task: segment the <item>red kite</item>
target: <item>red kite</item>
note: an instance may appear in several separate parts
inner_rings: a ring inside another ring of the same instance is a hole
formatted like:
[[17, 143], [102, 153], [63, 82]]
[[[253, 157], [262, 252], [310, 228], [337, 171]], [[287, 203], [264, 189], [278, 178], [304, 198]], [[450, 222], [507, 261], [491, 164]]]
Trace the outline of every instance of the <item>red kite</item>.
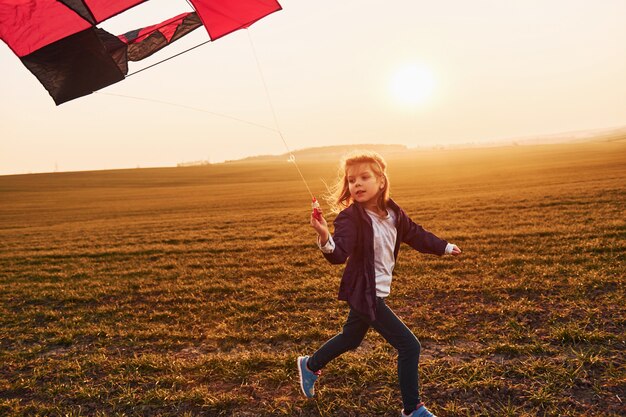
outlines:
[[147, 0], [0, 0], [0, 37], [22, 61], [48, 91], [57, 105], [88, 94], [124, 79], [128, 72], [128, 61], [137, 61], [147, 57], [197, 28], [204, 25], [212, 41], [247, 26], [282, 8], [276, 0], [189, 0], [196, 12], [184, 13], [158, 24], [115, 36], [96, 26], [96, 25]]

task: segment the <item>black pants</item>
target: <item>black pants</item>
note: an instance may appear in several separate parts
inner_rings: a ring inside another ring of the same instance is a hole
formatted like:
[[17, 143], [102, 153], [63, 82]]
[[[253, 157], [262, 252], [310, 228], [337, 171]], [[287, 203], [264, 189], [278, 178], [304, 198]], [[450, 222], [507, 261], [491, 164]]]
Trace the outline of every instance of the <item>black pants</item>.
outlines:
[[328, 341], [312, 355], [308, 362], [309, 367], [313, 372], [321, 369], [332, 360], [347, 351], [355, 349], [360, 345], [370, 326], [374, 329], [398, 351], [398, 375], [404, 410], [414, 410], [420, 402], [418, 379], [418, 365], [421, 346], [417, 338], [405, 324], [395, 314], [385, 303], [384, 298], [377, 297], [377, 317], [375, 321], [371, 321], [368, 317], [351, 308], [342, 332], [338, 334]]

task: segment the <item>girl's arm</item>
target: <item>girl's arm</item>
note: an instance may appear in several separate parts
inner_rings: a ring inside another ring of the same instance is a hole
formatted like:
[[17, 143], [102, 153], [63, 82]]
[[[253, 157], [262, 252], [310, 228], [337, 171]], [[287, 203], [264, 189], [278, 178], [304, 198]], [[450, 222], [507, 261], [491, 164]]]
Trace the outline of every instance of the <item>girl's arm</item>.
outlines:
[[406, 213], [401, 217], [403, 234], [401, 240], [420, 252], [437, 255], [440, 256], [445, 254], [448, 242], [438, 237], [432, 233], [426, 230], [421, 226], [412, 221]]
[[335, 231], [331, 238], [326, 221], [322, 216], [321, 222], [311, 215], [311, 225], [318, 233], [318, 242], [320, 247], [333, 248], [329, 251], [323, 250], [324, 257], [332, 264], [343, 264], [352, 253], [356, 240], [356, 227], [353, 220], [344, 212], [341, 212], [334, 221]]

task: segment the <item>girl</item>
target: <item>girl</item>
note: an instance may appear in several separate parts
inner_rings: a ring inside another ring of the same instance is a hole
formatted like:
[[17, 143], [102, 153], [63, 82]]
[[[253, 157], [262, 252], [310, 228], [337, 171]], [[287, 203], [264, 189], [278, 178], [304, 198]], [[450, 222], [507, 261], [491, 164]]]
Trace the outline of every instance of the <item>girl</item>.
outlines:
[[326, 220], [321, 216], [319, 221], [312, 213], [310, 223], [318, 234], [318, 245], [328, 261], [334, 264], [342, 264], [347, 262], [339, 288], [339, 299], [348, 302], [350, 310], [342, 332], [333, 337], [311, 356], [302, 356], [297, 359], [301, 389], [308, 398], [314, 397], [314, 384], [325, 365], [348, 350], [357, 349], [370, 326], [398, 350], [398, 374], [403, 403], [402, 416], [421, 417], [435, 417], [421, 402], [418, 383], [418, 363], [420, 351], [420, 343], [416, 337], [385, 303], [385, 298], [389, 295], [394, 265], [401, 242], [405, 242], [418, 251], [438, 255], [449, 254], [457, 256], [462, 252], [458, 247], [443, 240], [414, 223], [407, 215], [389, 196], [389, 181], [386, 171], [386, 161], [376, 152], [361, 152], [349, 155], [342, 161], [339, 180], [331, 197], [334, 209], [343, 208], [334, 221], [335, 231], [331, 237]]

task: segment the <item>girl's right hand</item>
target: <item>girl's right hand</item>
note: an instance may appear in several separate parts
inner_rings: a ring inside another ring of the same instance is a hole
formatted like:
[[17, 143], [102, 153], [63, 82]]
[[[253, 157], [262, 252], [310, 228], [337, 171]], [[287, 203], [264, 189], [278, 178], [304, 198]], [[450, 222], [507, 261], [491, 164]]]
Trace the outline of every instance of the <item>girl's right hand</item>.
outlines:
[[320, 237], [320, 241], [323, 243], [327, 242], [330, 235], [327, 222], [322, 213], [321, 208], [316, 209], [320, 212], [320, 219], [322, 220], [317, 220], [313, 214], [313, 211], [311, 214], [310, 223], [312, 227], [316, 230]]

